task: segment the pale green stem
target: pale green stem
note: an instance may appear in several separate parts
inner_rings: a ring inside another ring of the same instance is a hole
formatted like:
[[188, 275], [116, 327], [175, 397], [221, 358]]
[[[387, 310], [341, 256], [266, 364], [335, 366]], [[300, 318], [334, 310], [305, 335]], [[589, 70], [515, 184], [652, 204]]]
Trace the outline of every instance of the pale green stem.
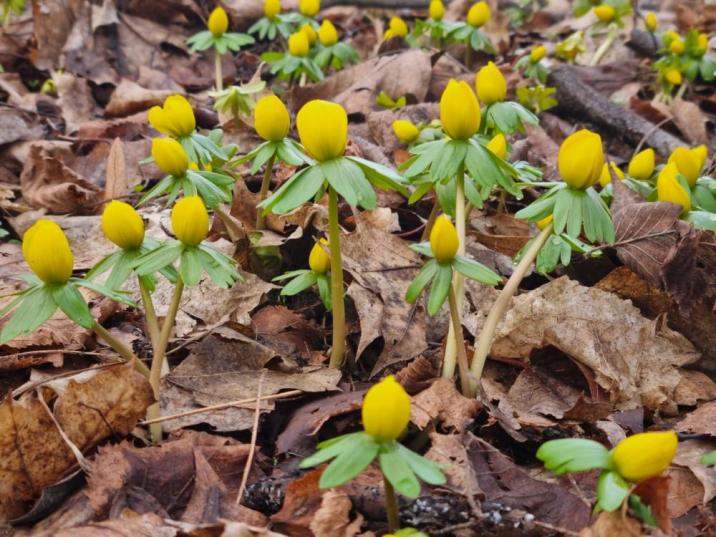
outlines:
[[610, 25], [607, 36], [604, 41], [600, 46], [595, 52], [589, 64], [590, 66], [594, 66], [598, 65], [607, 53], [615, 41], [618, 36], [618, 28], [614, 25]]
[[215, 79], [216, 91], [219, 92], [223, 91], [223, 80], [222, 65], [221, 54], [215, 50]]
[[686, 81], [683, 81], [676, 94], [674, 98], [674, 100], [678, 100], [682, 99], [687, 89], [687, 85]]
[[142, 278], [138, 278], [138, 283], [144, 309], [147, 329], [153, 348], [153, 352], [156, 352], [156, 348], [159, 338], [159, 325], [150, 291], [144, 283]]
[[93, 331], [122, 357], [126, 362], [134, 361], [136, 370], [146, 377], [150, 378], [150, 372], [146, 365], [136, 357], [136, 355], [123, 343], [110, 334], [105, 328], [98, 323], [96, 321], [93, 327]]
[[388, 532], [393, 533], [399, 529], [398, 503], [394, 488], [385, 476], [383, 476], [384, 480], [384, 487], [386, 508], [388, 527]]
[[[259, 194], [259, 203], [263, 202], [267, 197], [272, 176], [273, 167], [275, 159], [275, 154], [269, 158], [269, 159], [266, 165]], [[257, 208], [256, 229], [260, 230], [265, 228], [265, 220], [262, 208]]]
[[448, 296], [451, 319], [453, 325], [460, 328], [455, 331], [455, 342], [457, 350], [457, 361], [459, 370], [461, 386], [461, 390], [464, 396], [470, 398], [475, 398], [476, 394], [476, 385], [471, 379], [471, 374], [469, 368], [467, 354], [465, 349], [465, 345], [456, 298], [453, 287], [451, 285]]
[[332, 334], [332, 347], [330, 361], [330, 367], [341, 368], [345, 352], [345, 312], [342, 265], [340, 246], [340, 231], [338, 217], [338, 196], [335, 190], [329, 186], [329, 241], [331, 276], [332, 310], [333, 327]]

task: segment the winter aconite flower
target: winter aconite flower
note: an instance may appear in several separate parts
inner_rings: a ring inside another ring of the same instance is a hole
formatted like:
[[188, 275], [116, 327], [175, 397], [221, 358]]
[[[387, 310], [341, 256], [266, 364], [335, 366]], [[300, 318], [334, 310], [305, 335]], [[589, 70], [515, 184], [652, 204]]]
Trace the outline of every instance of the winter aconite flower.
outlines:
[[481, 102], [487, 105], [497, 102], [503, 101], [506, 97], [507, 91], [507, 86], [506, 81], [501, 71], [497, 68], [493, 62], [488, 62], [488, 64], [479, 70], [476, 75], [475, 82], [478, 97]]
[[464, 81], [450, 80], [441, 97], [440, 104], [440, 118], [444, 131], [454, 140], [466, 140], [472, 137], [478, 130], [481, 118], [478, 100], [470, 86]]
[[692, 154], [698, 158], [700, 163], [699, 168], [702, 169], [705, 165], [708, 158], [708, 149], [706, 145], [703, 144], [696, 147], [691, 150]]
[[678, 442], [677, 434], [671, 430], [664, 432], [649, 432], [636, 434], [623, 440], [612, 450], [611, 459], [615, 469], [625, 480], [636, 483], [660, 475], [669, 467], [676, 453]]
[[132, 251], [137, 249], [143, 244], [145, 231], [144, 223], [141, 217], [132, 206], [124, 202], [113, 200], [104, 209], [101, 221], [102, 228], [105, 235], [110, 241], [124, 250]]
[[327, 239], [321, 239], [315, 243], [309, 254], [309, 266], [311, 270], [318, 274], [325, 274], [330, 267], [330, 257], [326, 251], [326, 249], [329, 245]]
[[445, 11], [445, 7], [442, 0], [431, 0], [429, 4], [429, 14], [430, 18], [436, 21], [440, 21], [444, 17]]
[[699, 178], [702, 166], [702, 160], [701, 155], [686, 147], [677, 147], [671, 154], [668, 160], [669, 163], [674, 163], [680, 174], [684, 177], [691, 187], [695, 186], [696, 182]]
[[[602, 187], [605, 187], [612, 182], [608, 164], [604, 163], [599, 179], [599, 182]], [[611, 167], [613, 172], [616, 176], [620, 180], [624, 179], [624, 173], [613, 163], [611, 163]]]
[[655, 166], [655, 154], [653, 149], [648, 148], [635, 155], [629, 163], [627, 171], [629, 176], [639, 180], [647, 180], [652, 176]]
[[658, 25], [657, 18], [654, 12], [648, 12], [645, 18], [645, 22], [646, 26], [649, 31], [654, 32], [656, 29]]
[[324, 19], [320, 27], [318, 34], [320, 41], [323, 46], [332, 46], [338, 42], [338, 34], [336, 29], [332, 22], [328, 19]]
[[679, 70], [675, 68], [670, 68], [664, 73], [664, 77], [666, 81], [674, 86], [678, 86], [682, 84], [683, 80], [682, 74]]
[[172, 138], [155, 138], [152, 142], [152, 147], [151, 154], [157, 166], [165, 173], [175, 177], [182, 177], [189, 167], [189, 161], [186, 153], [181, 144]]
[[604, 23], [608, 23], [614, 20], [616, 13], [615, 9], [612, 6], [605, 4], [596, 6], [593, 10], [599, 21]]
[[545, 56], [547, 51], [545, 46], [540, 45], [533, 48], [530, 53], [530, 58], [534, 64], [542, 60]]
[[408, 32], [408, 26], [402, 18], [393, 15], [389, 22], [389, 30], [392, 34], [392, 37], [403, 38], [407, 36]]
[[256, 131], [264, 140], [277, 142], [283, 139], [288, 135], [290, 127], [290, 118], [288, 110], [282, 101], [276, 95], [268, 95], [259, 100], [254, 111], [254, 127]]
[[207, 211], [202, 199], [198, 196], [188, 196], [178, 201], [173, 207], [171, 215], [172, 229], [177, 238], [186, 246], [196, 246], [205, 239], [208, 233], [209, 225], [209, 220]]
[[227, 31], [229, 26], [229, 21], [227, 13], [223, 8], [219, 6], [212, 11], [209, 17], [207, 25], [209, 30], [215, 37], [219, 37]]
[[487, 148], [494, 154], [503, 160], [507, 155], [507, 143], [504, 134], [500, 133], [493, 137], [487, 145]]
[[567, 137], [560, 147], [558, 155], [558, 166], [561, 177], [571, 188], [580, 190], [588, 188], [598, 180], [601, 174], [604, 160], [601, 137], [596, 133], [583, 128]]
[[281, 11], [281, 5], [280, 0], [265, 0], [264, 5], [264, 15], [270, 19], [274, 19]]
[[397, 382], [393, 376], [388, 376], [380, 382], [371, 387], [366, 394], [362, 407], [362, 419], [365, 432], [374, 437], [381, 440], [395, 440], [401, 436], [409, 423], [411, 402], [410, 398], [401, 385]]
[[657, 180], [657, 192], [658, 200], [673, 203], [682, 206], [682, 215], [687, 214], [691, 209], [691, 199], [689, 194], [683, 186], [679, 182], [677, 177], [678, 173], [678, 169], [675, 163], [671, 162], [666, 165], [661, 171]]
[[485, 1], [480, 1], [472, 5], [467, 14], [467, 23], [476, 28], [479, 28], [486, 24], [490, 19], [491, 13], [489, 6]]
[[314, 17], [320, 10], [320, 0], [299, 0], [299, 10], [301, 14], [307, 17]]
[[418, 138], [420, 131], [411, 121], [402, 119], [398, 120], [395, 120], [392, 125], [393, 130], [399, 140], [405, 144], [410, 144]]
[[52, 221], [44, 219], [40, 219], [27, 230], [23, 236], [22, 251], [24, 257], [32, 272], [44, 282], [48, 284], [64, 284], [71, 278], [73, 267], [73, 255], [67, 238], [59, 225]]
[[309, 51], [310, 45], [308, 37], [305, 32], [299, 31], [294, 33], [289, 37], [288, 42], [289, 51], [291, 55], [298, 57], [305, 57]]
[[299, 111], [296, 118], [296, 124], [301, 142], [311, 157], [319, 161], [326, 161], [343, 155], [347, 140], [347, 125], [348, 121], [345, 109], [338, 104], [323, 100], [312, 100], [305, 104]]
[[190, 103], [182, 95], [173, 95], [166, 98], [162, 106], [155, 106], [150, 109], [148, 113], [148, 119], [151, 126], [161, 133], [167, 135], [179, 138], [191, 135], [194, 131], [196, 127], [195, 117]]
[[679, 38], [677, 38], [672, 41], [669, 46], [670, 50], [675, 54], [680, 55], [684, 53], [685, 49], [685, 45], [683, 41]]
[[306, 23], [301, 26], [300, 31], [306, 34], [306, 36], [308, 39], [309, 47], [313, 45], [318, 39], [318, 35], [312, 25], [308, 23]]
[[430, 243], [431, 249], [436, 260], [441, 264], [449, 263], [454, 259], [459, 247], [459, 241], [456, 229], [447, 215], [442, 215], [436, 221], [430, 234]]

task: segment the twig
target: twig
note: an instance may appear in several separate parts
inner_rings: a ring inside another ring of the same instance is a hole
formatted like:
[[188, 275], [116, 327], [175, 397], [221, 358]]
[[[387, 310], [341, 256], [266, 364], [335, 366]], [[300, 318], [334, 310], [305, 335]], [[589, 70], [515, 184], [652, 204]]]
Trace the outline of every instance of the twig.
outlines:
[[49, 407], [45, 401], [41, 390], [37, 390], [38, 399], [52, 421], [62, 439], [73, 454], [79, 465], [85, 473], [89, 473], [91, 467], [89, 463], [77, 446], [71, 441], [58, 422]]
[[640, 152], [643, 145], [652, 133], [659, 129], [664, 125], [669, 122], [673, 121], [673, 118], [665, 118], [665, 119], [656, 124], [644, 134], [632, 154], [632, 158], [638, 153]]
[[265, 371], [263, 371], [258, 382], [256, 404], [249, 451], [236, 500], [236, 505], [239, 505], [245, 489], [248, 479], [256, 448], [257, 438], [259, 425], [261, 401], [262, 387], [265, 376]]

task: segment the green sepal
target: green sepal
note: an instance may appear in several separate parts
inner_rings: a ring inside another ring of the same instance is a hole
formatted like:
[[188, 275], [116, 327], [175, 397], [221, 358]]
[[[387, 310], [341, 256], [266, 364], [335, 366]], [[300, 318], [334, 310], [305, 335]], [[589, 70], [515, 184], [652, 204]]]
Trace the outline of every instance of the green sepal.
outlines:
[[432, 258], [434, 257], [430, 244], [428, 241], [420, 243], [416, 243], [409, 245], [410, 249], [424, 256]]
[[485, 120], [483, 124], [487, 131], [494, 134], [498, 132], [505, 134], [512, 134], [516, 132], [525, 132], [525, 124], [538, 125], [539, 121], [536, 115], [517, 102], [506, 101], [493, 103], [487, 107], [484, 113]]
[[183, 282], [190, 287], [197, 285], [200, 281], [202, 276], [202, 268], [199, 253], [196, 247], [184, 247], [180, 257], [179, 272]]
[[21, 335], [28, 334], [34, 331], [52, 316], [58, 307], [54, 299], [51, 286], [44, 284], [38, 284], [26, 289], [0, 312], [0, 316], [4, 316], [9, 311], [17, 305], [17, 308], [5, 325], [0, 334], [0, 344], [3, 344]]
[[432, 279], [437, 271], [439, 265], [435, 259], [431, 259], [422, 267], [418, 274], [408, 287], [405, 296], [405, 301], [411, 304], [416, 300], [423, 290]]
[[620, 508], [629, 492], [630, 486], [616, 471], [606, 470], [601, 472], [597, 484], [597, 503], [594, 509], [612, 512]]
[[51, 289], [52, 296], [55, 303], [72, 321], [81, 326], [88, 329], [94, 327], [95, 321], [83, 296], [75, 286], [73, 281], [60, 286], [53, 286]]
[[448, 264], [444, 265], [438, 264], [438, 268], [432, 282], [430, 293], [427, 306], [427, 311], [430, 316], [434, 316], [439, 312], [448, 296], [452, 282], [452, 265]]
[[611, 468], [609, 452], [603, 445], [595, 441], [586, 439], [558, 439], [548, 441], [542, 444], [536, 454], [536, 458], [544, 462], [545, 468], [557, 475], [568, 473], [579, 472], [595, 469], [603, 469], [607, 470]]
[[317, 278], [316, 273], [311, 270], [305, 270], [296, 276], [283, 287], [280, 294], [283, 296], [293, 296], [316, 284]]
[[429, 484], [438, 486], [443, 485], [448, 481], [441, 469], [439, 465], [418, 454], [401, 444], [397, 442], [397, 448], [402, 458], [404, 459], [419, 478]]
[[297, 172], [290, 178], [277, 190], [270, 196], [257, 206], [264, 209], [264, 213], [271, 212], [278, 214], [285, 214], [295, 209], [315, 196], [324, 183], [325, 179], [324, 175], [317, 165], [313, 165], [305, 168]]
[[175, 240], [171, 240], [162, 244], [157, 248], [143, 254], [135, 260], [134, 267], [135, 272], [141, 276], [152, 274], [172, 264], [180, 257], [184, 247], [180, 241]]
[[136, 303], [132, 300], [131, 295], [128, 291], [117, 290], [101, 284], [81, 278], [73, 278], [69, 281], [75, 285], [89, 289], [115, 301], [132, 307], [136, 307]]
[[337, 193], [341, 195], [348, 204], [354, 207], [359, 206], [369, 210], [374, 210], [377, 204], [377, 197], [372, 186], [365, 176], [361, 168], [350, 159], [340, 157], [322, 162], [316, 165], [323, 175], [325, 180], [330, 184]]
[[199, 254], [199, 259], [202, 267], [209, 277], [217, 286], [227, 289], [234, 285], [236, 281], [246, 281], [236, 269], [236, 262], [231, 258], [225, 255], [210, 245], [205, 243], [201, 243], [196, 247]]
[[463, 256], [457, 255], [454, 259], [452, 264], [455, 270], [472, 280], [491, 286], [497, 285], [501, 281], [501, 277], [484, 265], [472, 259]]
[[381, 471], [386, 479], [392, 484], [396, 491], [405, 496], [412, 499], [417, 498], [420, 494], [421, 489], [420, 484], [410, 466], [401, 455], [397, 448], [397, 443], [394, 442], [389, 444], [383, 444], [380, 449], [379, 460]]
[[332, 311], [332, 293], [331, 288], [330, 279], [325, 273], [317, 275], [316, 283], [319, 291], [319, 295], [327, 311]]
[[365, 469], [377, 456], [380, 446], [371, 435], [361, 431], [356, 433], [350, 434], [320, 445], [317, 452], [303, 460], [300, 464], [300, 468], [309, 468], [334, 459], [322, 473], [319, 483], [320, 488], [330, 488], [342, 485], [355, 477]]

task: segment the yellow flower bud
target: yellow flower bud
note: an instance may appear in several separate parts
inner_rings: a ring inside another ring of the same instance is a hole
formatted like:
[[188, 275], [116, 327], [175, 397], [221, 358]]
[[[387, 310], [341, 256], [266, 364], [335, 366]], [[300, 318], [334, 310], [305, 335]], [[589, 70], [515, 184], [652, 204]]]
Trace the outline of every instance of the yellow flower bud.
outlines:
[[436, 21], [440, 21], [444, 16], [445, 11], [445, 7], [442, 0], [431, 0], [429, 4], [429, 14], [430, 18]]
[[614, 7], [605, 4], [594, 7], [593, 10], [600, 22], [607, 23], [611, 22], [615, 17], [616, 13]]
[[309, 155], [319, 161], [326, 161], [343, 155], [347, 141], [347, 127], [348, 121], [345, 109], [339, 104], [323, 100], [312, 100], [305, 104], [298, 112], [296, 122], [300, 140]]
[[[600, 175], [599, 182], [602, 187], [606, 187], [607, 185], [611, 183], [611, 175], [607, 163], [604, 163], [601, 174]], [[624, 173], [613, 163], [611, 162], [612, 170], [619, 179], [622, 180], [624, 179]]]
[[227, 31], [229, 26], [229, 20], [226, 11], [221, 6], [217, 6], [211, 13], [209, 17], [207, 26], [214, 37], [219, 37]]
[[400, 141], [405, 144], [410, 144], [418, 138], [420, 131], [411, 121], [401, 119], [393, 122], [392, 127], [395, 134]]
[[299, 0], [299, 10], [301, 14], [307, 17], [314, 17], [320, 10], [320, 0]]
[[453, 139], [465, 140], [471, 138], [477, 131], [480, 125], [481, 115], [479, 103], [471, 87], [464, 81], [457, 81], [453, 79], [449, 81], [441, 97], [440, 104], [440, 117], [443, 129]]
[[655, 155], [653, 149], [648, 148], [635, 155], [629, 163], [627, 171], [629, 176], [639, 180], [646, 180], [650, 178], [654, 171], [655, 165]]
[[700, 175], [701, 169], [701, 159], [700, 155], [685, 147], [677, 147], [671, 154], [668, 160], [669, 163], [674, 163], [679, 172], [686, 180], [691, 187], [695, 186], [696, 182]]
[[132, 206], [124, 202], [113, 200], [104, 209], [101, 221], [102, 228], [105, 235], [109, 240], [124, 250], [136, 250], [143, 244], [145, 231], [144, 223], [141, 217]]
[[320, 274], [325, 274], [330, 267], [330, 255], [325, 251], [323, 246], [328, 247], [329, 244], [325, 237], [316, 242], [310, 252], [308, 261], [310, 269], [314, 272]]
[[659, 201], [670, 202], [682, 206], [682, 215], [687, 214], [691, 209], [691, 201], [689, 193], [684, 189], [677, 179], [678, 170], [675, 163], [670, 162], [662, 169], [657, 180], [657, 196]]
[[281, 11], [281, 5], [280, 0], [264, 0], [264, 14], [267, 18], [272, 19], [276, 17]]
[[501, 132], [491, 139], [489, 143], [487, 144], [487, 148], [494, 154], [503, 160], [507, 155], [507, 144], [505, 136]]
[[692, 154], [699, 160], [699, 169], [702, 170], [706, 163], [708, 156], [708, 150], [706, 146], [702, 144], [696, 147], [691, 150]]
[[684, 42], [680, 39], [675, 39], [670, 43], [669, 47], [671, 51], [675, 54], [679, 55], [683, 54], [685, 50], [685, 46]]
[[540, 45], [533, 48], [530, 53], [531, 62], [536, 63], [545, 57], [547, 51], [545, 46]]
[[205, 239], [208, 233], [209, 227], [209, 219], [207, 210], [200, 196], [188, 196], [177, 201], [172, 210], [171, 216], [172, 228], [175, 235], [185, 246], [195, 246]]
[[390, 20], [389, 25], [389, 29], [394, 37], [403, 38], [407, 36], [408, 32], [408, 26], [402, 18], [394, 16]]
[[586, 189], [595, 183], [600, 177], [604, 160], [601, 137], [595, 133], [584, 128], [568, 136], [560, 147], [558, 157], [558, 169], [563, 180], [573, 189]]
[[632, 482], [639, 482], [659, 475], [668, 469], [676, 453], [678, 444], [678, 438], [676, 433], [672, 431], [665, 432], [649, 432], [636, 434], [623, 440], [612, 450], [611, 459], [616, 471], [626, 480]]
[[489, 6], [485, 1], [479, 1], [471, 6], [467, 15], [467, 23], [476, 28], [479, 28], [486, 24], [490, 20], [491, 14]]
[[300, 30], [290, 35], [288, 41], [289, 53], [294, 56], [299, 57], [304, 57], [308, 54], [310, 46], [309, 40], [306, 32]]
[[396, 37], [392, 30], [390, 29], [386, 29], [383, 35], [384, 42], [385, 41], [387, 41]]
[[365, 432], [380, 440], [395, 440], [401, 436], [409, 423], [411, 402], [410, 398], [401, 385], [392, 376], [388, 376], [370, 388], [366, 394], [362, 407], [362, 419]]
[[311, 24], [305, 23], [300, 29], [301, 32], [305, 33], [308, 39], [309, 47], [313, 45], [316, 41], [318, 39], [318, 35], [314, 29]]
[[189, 162], [186, 153], [180, 143], [173, 139], [169, 138], [155, 138], [152, 142], [152, 148], [151, 153], [156, 165], [165, 173], [177, 177], [183, 176], [189, 167]]
[[667, 30], [662, 36], [662, 42], [667, 46], [674, 40], [680, 39], [680, 35], [676, 32], [672, 30]]
[[658, 25], [657, 18], [654, 12], [648, 12], [645, 18], [645, 22], [646, 26], [649, 31], [654, 32], [656, 29]]
[[551, 214], [546, 217], [538, 221], [536, 224], [539, 229], [542, 230], [549, 224], [553, 221], [553, 214], [552, 216]]
[[50, 284], [64, 284], [71, 278], [73, 267], [73, 255], [67, 238], [59, 225], [52, 221], [44, 219], [40, 219], [27, 230], [23, 236], [22, 253], [32, 272], [44, 282]]
[[327, 47], [334, 45], [338, 42], [338, 34], [336, 29], [332, 22], [328, 19], [324, 19], [319, 29], [319, 37], [321, 44]]
[[290, 127], [290, 118], [288, 110], [282, 101], [276, 95], [268, 95], [259, 100], [254, 111], [254, 127], [259, 136], [268, 141], [276, 142], [282, 140], [288, 135]]
[[443, 215], [436, 219], [430, 234], [430, 241], [431, 249], [436, 260], [441, 264], [450, 263], [454, 258], [459, 248], [459, 241], [457, 232], [449, 217]]
[[708, 35], [704, 33], [699, 33], [697, 40], [697, 52], [699, 56], [705, 54], [709, 46], [709, 42]]
[[677, 69], [673, 68], [667, 70], [664, 75], [665, 79], [671, 84], [675, 86], [681, 85], [683, 80], [681, 72]]
[[162, 107], [158, 106], [152, 107], [148, 113], [148, 119], [151, 126], [158, 131], [163, 134], [175, 137], [183, 137], [191, 135], [196, 128], [196, 124], [193, 110], [190, 103], [181, 95], [173, 95], [166, 98]]
[[503, 101], [506, 97], [507, 93], [507, 86], [506, 81], [501, 71], [496, 67], [494, 63], [490, 61], [487, 65], [481, 68], [476, 75], [475, 82], [478, 97], [481, 102], [487, 105], [497, 102]]

